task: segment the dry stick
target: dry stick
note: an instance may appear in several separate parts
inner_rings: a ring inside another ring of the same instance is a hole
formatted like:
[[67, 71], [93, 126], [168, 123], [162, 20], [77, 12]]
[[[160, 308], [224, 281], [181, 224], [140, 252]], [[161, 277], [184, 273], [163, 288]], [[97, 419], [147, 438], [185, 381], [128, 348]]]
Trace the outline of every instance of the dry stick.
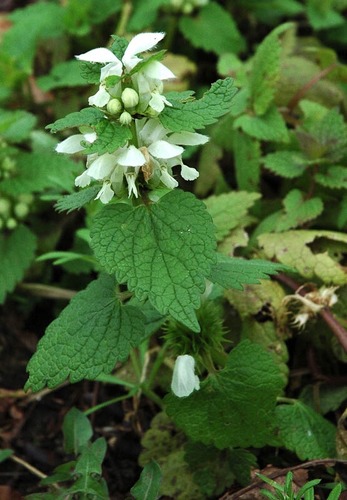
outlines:
[[[329, 327], [345, 351], [347, 353], [347, 331], [342, 326], [336, 319], [328, 308], [323, 308], [318, 312]], [[276, 275], [275, 279], [286, 285], [298, 294], [304, 296], [305, 294], [303, 290], [298, 290], [300, 285], [291, 278], [281, 273]]]
[[335, 62], [325, 68], [310, 80], [300, 89], [296, 93], [292, 98], [286, 107], [290, 110], [293, 110], [299, 102], [312, 87], [333, 70], [338, 67], [338, 63]]
[[41, 479], [44, 479], [48, 477], [48, 476], [35, 467], [30, 464], [24, 460], [14, 455], [8, 457], [15, 462], [21, 465], [27, 469], [33, 474]]
[[[274, 479], [281, 476], [285, 475], [289, 472], [306, 468], [327, 464], [337, 464], [335, 463], [347, 464], [347, 460], [337, 459], [317, 459], [305, 463], [290, 467], [285, 468], [268, 475], [267, 477], [270, 479]], [[258, 480], [235, 493], [227, 493], [218, 499], [221, 500], [235, 500], [239, 498], [246, 493], [262, 485], [264, 481]]]

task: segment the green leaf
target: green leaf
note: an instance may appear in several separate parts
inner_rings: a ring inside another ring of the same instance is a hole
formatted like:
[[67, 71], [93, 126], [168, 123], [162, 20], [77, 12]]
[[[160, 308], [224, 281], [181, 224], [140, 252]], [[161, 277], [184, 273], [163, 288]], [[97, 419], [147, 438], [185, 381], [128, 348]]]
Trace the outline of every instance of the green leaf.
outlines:
[[205, 278], [209, 275], [211, 266], [215, 260], [215, 249], [216, 245], [212, 221], [203, 203], [197, 199], [190, 193], [174, 190], [165, 195], [155, 204], [143, 205], [135, 208], [123, 203], [105, 206], [95, 217], [91, 233], [92, 240], [91, 244], [96, 256], [108, 272], [116, 274], [117, 281], [121, 283], [127, 282], [129, 290], [134, 291], [141, 301], [148, 297], [154, 307], [163, 314], [169, 313], [176, 319], [195, 331], [200, 331], [194, 310], [200, 306], [200, 296], [205, 288]]
[[[341, 245], [341, 253], [347, 251], [347, 234], [321, 230], [294, 230], [275, 234], [263, 234], [258, 237], [259, 246], [264, 250], [266, 258], [271, 259], [275, 258], [279, 262], [292, 267], [296, 269], [298, 273], [306, 279], [318, 278], [327, 284], [342, 285], [347, 284], [347, 279], [346, 268], [340, 265], [334, 256], [334, 245]], [[329, 252], [330, 247], [333, 249]]]
[[256, 467], [256, 457], [247, 450], [241, 449], [229, 449], [221, 451], [211, 446], [206, 446], [200, 443], [192, 442], [188, 442], [185, 448], [185, 459], [193, 473], [194, 480], [199, 485], [202, 492], [209, 498], [219, 496], [237, 480], [238, 484], [245, 485], [250, 482], [250, 473], [251, 467]]
[[83, 476], [89, 476], [95, 474], [100, 475], [102, 474], [102, 470], [101, 466], [105, 456], [106, 452], [107, 446], [105, 438], [99, 438], [92, 443], [89, 443], [82, 449], [81, 454], [76, 463], [74, 473], [79, 474]]
[[62, 130], [67, 129], [65, 128], [79, 127], [83, 125], [88, 125], [90, 126], [95, 125], [99, 122], [104, 118], [104, 113], [98, 109], [89, 107], [90, 108], [84, 108], [78, 112], [74, 112], [67, 115], [63, 118], [59, 119], [53, 123], [46, 126], [46, 128], [51, 130], [52, 134]]
[[161, 6], [170, 4], [170, 0], [152, 0], [149, 2], [143, 2], [143, 0], [134, 0], [133, 4], [133, 14], [128, 24], [127, 29], [131, 32], [138, 32], [150, 26], [155, 22], [157, 15], [158, 10]]
[[308, 160], [298, 151], [279, 151], [266, 155], [262, 160], [266, 168], [276, 174], [282, 177], [290, 179], [294, 178], [299, 177], [304, 173], [308, 164]]
[[40, 341], [36, 352], [29, 362], [27, 369], [30, 375], [25, 387], [36, 392], [45, 386], [54, 387], [68, 378], [73, 383], [85, 378], [93, 380], [100, 374], [111, 372], [117, 361], [126, 359], [132, 347], [138, 345], [144, 337], [144, 328], [145, 318], [139, 309], [128, 305], [123, 306], [116, 297], [114, 278], [102, 274], [99, 279], [92, 282], [85, 290], [78, 293], [55, 321], [49, 325], [44, 336]]
[[337, 484], [330, 493], [327, 499], [328, 500], [339, 500], [342, 490], [342, 486], [341, 484]]
[[73, 453], [74, 455], [78, 455], [91, 438], [93, 434], [93, 430], [89, 420], [85, 414], [76, 408], [71, 408], [65, 416], [63, 424], [64, 444], [64, 448], [67, 453]]
[[279, 405], [276, 409], [276, 423], [278, 427], [280, 436], [286, 448], [295, 452], [301, 460], [309, 460], [323, 458], [332, 458], [336, 456], [335, 440], [336, 436], [336, 427], [330, 423], [317, 413], [307, 406], [297, 400], [294, 404]]
[[[88, 83], [93, 84], [99, 84], [100, 82], [100, 75], [101, 69], [104, 65], [100, 63], [91, 63], [84, 61], [78, 61], [80, 70], [80, 74], [83, 79]], [[97, 109], [95, 108], [91, 108], [92, 109]], [[85, 108], [85, 109], [89, 109], [89, 108]]]
[[286, 23], [274, 29], [261, 43], [258, 47], [253, 60], [252, 72], [250, 79], [250, 89], [254, 110], [257, 115], [264, 115], [269, 108], [274, 99], [276, 88], [280, 74], [280, 57], [282, 49], [279, 37], [284, 32], [295, 25], [291, 23]]
[[89, 143], [85, 143], [86, 148], [84, 153], [87, 154], [97, 153], [101, 155], [107, 152], [112, 153], [122, 146], [124, 146], [127, 141], [132, 138], [132, 134], [130, 128], [122, 125], [118, 122], [112, 122], [105, 119], [98, 122], [95, 128], [97, 135], [97, 139], [90, 146]]
[[109, 495], [106, 482], [102, 478], [91, 475], [84, 475], [79, 477], [72, 486], [64, 491], [64, 497], [58, 500], [65, 500], [67, 496], [71, 498], [75, 498], [77, 493], [82, 495], [76, 496], [82, 498], [91, 498], [94, 500], [104, 500], [110, 498]]
[[227, 289], [232, 288], [238, 290], [243, 290], [245, 284], [259, 284], [261, 279], [268, 279], [272, 275], [282, 271], [288, 270], [288, 268], [280, 264], [258, 259], [251, 260], [247, 260], [240, 258], [232, 258], [219, 254], [218, 255], [218, 262], [212, 269], [209, 279], [211, 282], [216, 283]]
[[152, 55], [151, 55], [145, 59], [144, 59], [139, 62], [134, 67], [128, 74], [130, 76], [137, 73], [145, 68], [154, 61], [161, 61], [163, 58], [166, 52], [166, 50], [162, 50]]
[[172, 105], [172, 107], [166, 106], [158, 117], [164, 127], [176, 132], [189, 131], [193, 132], [217, 121], [218, 118], [230, 111], [231, 101], [237, 92], [237, 88], [235, 87], [231, 78], [227, 78], [223, 80], [218, 80], [212, 84], [210, 90], [206, 92], [202, 98], [197, 100], [193, 99], [185, 100], [181, 98], [174, 99], [172, 94], [166, 96]]
[[237, 185], [240, 190], [253, 191], [259, 191], [260, 171], [260, 159], [261, 151], [259, 142], [244, 134], [234, 130], [233, 135], [233, 146], [236, 175]]
[[308, 19], [312, 27], [316, 30], [327, 29], [342, 25], [344, 22], [344, 17], [337, 12], [333, 8], [333, 4], [332, 0], [307, 0], [307, 8], [306, 8]]
[[130, 493], [134, 496], [136, 500], [156, 500], [159, 496], [159, 490], [162, 478], [161, 470], [158, 464], [153, 460], [151, 462], [145, 465], [142, 471], [139, 479], [135, 485], [131, 488]]
[[40, 192], [49, 188], [54, 190], [63, 191], [71, 191], [74, 186], [74, 179], [81, 165], [73, 161], [68, 157], [51, 152], [38, 152], [36, 153], [21, 153], [16, 156], [16, 172], [14, 176], [1, 182], [1, 190], [11, 195], [15, 196], [21, 194]]
[[13, 450], [9, 449], [4, 449], [0, 450], [0, 463], [4, 461], [8, 458], [14, 453]]
[[21, 225], [9, 234], [0, 234], [0, 260], [1, 264], [0, 271], [0, 303], [3, 303], [7, 293], [12, 292], [18, 282], [22, 280], [25, 272], [31, 264], [34, 258], [36, 247], [36, 236], [26, 227]]
[[274, 364], [270, 354], [266, 353], [263, 348], [248, 341], [243, 341], [234, 348], [229, 355], [225, 368], [215, 375], [210, 375], [206, 381], [201, 383], [201, 389], [186, 398], [178, 398], [171, 394], [165, 397], [166, 409], [168, 414], [181, 429], [192, 439], [203, 443], [207, 445], [211, 444], [221, 449], [229, 447], [260, 447], [272, 441], [274, 429], [273, 424], [276, 399], [280, 394], [284, 385], [284, 381], [281, 376], [278, 367]]
[[254, 202], [260, 198], [260, 194], [256, 193], [250, 193], [243, 191], [226, 193], [216, 196], [214, 195], [204, 200], [205, 205], [213, 220], [213, 222], [217, 229], [216, 236], [217, 240], [220, 241], [226, 237], [232, 229], [236, 228], [248, 212], [248, 209], [254, 205]]
[[347, 189], [347, 168], [342, 166], [329, 166], [326, 173], [317, 173], [315, 176], [315, 180], [320, 184], [325, 187], [333, 189]]
[[345, 385], [339, 386], [334, 386], [323, 382], [316, 385], [307, 385], [301, 392], [299, 398], [302, 402], [323, 415], [331, 411], [336, 411], [347, 399], [347, 388]]
[[347, 152], [347, 125], [342, 114], [337, 109], [333, 108], [326, 113], [322, 119], [313, 125], [313, 129], [311, 133], [314, 138], [322, 148], [321, 156], [325, 157], [331, 161], [339, 161]]
[[91, 186], [81, 190], [81, 191], [64, 196], [58, 200], [55, 206], [56, 210], [60, 212], [65, 211], [68, 213], [76, 209], [79, 209], [94, 199], [100, 189], [100, 185], [96, 184], [98, 185]]
[[34, 127], [37, 121], [36, 117], [30, 113], [22, 110], [12, 111], [7, 111], [0, 109], [0, 136], [7, 141], [16, 143], [24, 140], [28, 138], [30, 133]]
[[283, 201], [284, 208], [284, 212], [278, 219], [276, 223], [275, 230], [276, 232], [285, 231], [289, 229], [301, 226], [307, 222], [316, 218], [322, 213], [324, 208], [322, 200], [319, 198], [313, 198], [306, 200], [304, 198], [304, 194], [300, 191], [296, 189], [292, 189], [286, 196]]
[[117, 56], [120, 61], [123, 57], [126, 49], [127, 48], [129, 43], [127, 39], [123, 37], [121, 37], [117, 35], [112, 35], [113, 42], [110, 49]]
[[258, 139], [267, 141], [282, 142], [287, 143], [289, 140], [289, 136], [284, 119], [276, 107], [274, 106], [268, 109], [262, 116], [254, 116], [245, 114], [235, 119], [234, 125], [235, 129], [240, 128], [247, 134]]
[[245, 49], [245, 42], [237, 27], [237, 25], [229, 12], [217, 3], [211, 2], [199, 10], [198, 14], [194, 17], [186, 16], [181, 16], [179, 24], [179, 28], [185, 37], [190, 41], [193, 46], [219, 55], [228, 52], [233, 52], [238, 53]]
[[53, 89], [60, 88], [68, 87], [83, 86], [87, 85], [85, 78], [81, 74], [80, 62], [76, 60], [70, 60], [58, 64], [53, 67], [49, 75], [42, 76], [37, 79], [37, 83], [40, 88], [45, 91], [49, 91]]

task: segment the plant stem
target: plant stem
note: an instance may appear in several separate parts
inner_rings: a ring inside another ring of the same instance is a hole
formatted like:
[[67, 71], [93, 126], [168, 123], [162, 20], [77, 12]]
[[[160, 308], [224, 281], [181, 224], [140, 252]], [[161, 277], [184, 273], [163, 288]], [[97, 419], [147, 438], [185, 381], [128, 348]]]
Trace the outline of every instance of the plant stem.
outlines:
[[136, 394], [137, 389], [134, 389], [127, 394], [107, 401], [99, 404], [88, 409], [88, 410], [84, 411], [84, 414], [87, 416], [106, 407], [132, 397]]
[[121, 36], [119, 37], [123, 36], [126, 31], [127, 24], [133, 7], [132, 6], [132, 2], [129, 0], [124, 0], [123, 5], [119, 21], [115, 31], [116, 35]]

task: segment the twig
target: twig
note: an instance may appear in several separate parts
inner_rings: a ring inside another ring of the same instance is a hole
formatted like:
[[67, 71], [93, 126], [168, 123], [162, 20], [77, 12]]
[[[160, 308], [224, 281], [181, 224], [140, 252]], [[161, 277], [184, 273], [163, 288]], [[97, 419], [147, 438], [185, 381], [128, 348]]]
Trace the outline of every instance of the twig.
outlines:
[[41, 471], [24, 460], [20, 458], [15, 455], [12, 455], [8, 458], [10, 459], [26, 468], [28, 470], [34, 475], [40, 478], [40, 479], [44, 479], [48, 477], [48, 476]]
[[[270, 479], [274, 479], [278, 477], [286, 475], [288, 472], [321, 465], [326, 465], [339, 463], [343, 464], [347, 464], [347, 460], [337, 459], [317, 459], [305, 463], [290, 467], [288, 467], [272, 473], [267, 476]], [[246, 493], [262, 485], [264, 481], [260, 480], [256, 480], [256, 481], [244, 488], [235, 493], [230, 494], [229, 492], [220, 497], [219, 500], [235, 500], [239, 498]]]

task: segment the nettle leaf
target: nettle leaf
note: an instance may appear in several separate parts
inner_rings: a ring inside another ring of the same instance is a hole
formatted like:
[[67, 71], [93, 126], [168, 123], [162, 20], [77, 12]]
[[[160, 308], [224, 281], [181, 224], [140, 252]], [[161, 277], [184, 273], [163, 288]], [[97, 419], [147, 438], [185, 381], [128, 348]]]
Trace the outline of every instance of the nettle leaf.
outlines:
[[35, 116], [32, 114], [22, 110], [11, 111], [7, 111], [0, 109], [0, 134], [2, 138], [8, 141], [16, 143], [24, 140], [28, 138], [30, 133], [36, 124], [37, 120]]
[[40, 192], [50, 188], [61, 191], [72, 191], [74, 184], [75, 175], [80, 170], [81, 166], [67, 157], [55, 154], [54, 152], [37, 152], [33, 153], [21, 153], [16, 156], [16, 172], [14, 176], [1, 182], [1, 190], [14, 196], [19, 194], [36, 192]]
[[246, 340], [237, 345], [228, 356], [227, 364], [224, 369], [215, 375], [210, 375], [206, 381], [201, 384], [201, 389], [186, 398], [178, 398], [172, 394], [165, 397], [166, 409], [168, 414], [181, 429], [192, 439], [203, 443], [207, 445], [211, 444], [221, 449], [229, 447], [261, 447], [272, 441], [274, 430], [274, 412], [277, 398], [280, 394], [285, 383], [277, 367], [273, 362], [271, 356], [261, 347]]
[[233, 52], [238, 53], [245, 49], [245, 42], [229, 12], [216, 3], [210, 3], [199, 10], [198, 14], [194, 17], [188, 16], [181, 16], [179, 24], [179, 29], [183, 34], [191, 43], [195, 47], [203, 49], [207, 51], [213, 52], [219, 55], [228, 52]]
[[323, 150], [322, 155], [333, 161], [338, 161], [347, 153], [347, 126], [343, 116], [337, 109], [333, 108], [326, 113], [322, 120], [315, 124], [312, 131], [313, 136], [321, 146]]
[[79, 127], [85, 125], [91, 126], [96, 124], [101, 121], [104, 117], [104, 113], [97, 108], [87, 107], [89, 108], [84, 108], [78, 112], [74, 112], [67, 115], [63, 118], [57, 120], [53, 123], [46, 126], [46, 129], [50, 129], [53, 134], [57, 132], [68, 128]]
[[57, 201], [55, 207], [58, 212], [67, 211], [68, 214], [75, 209], [79, 209], [94, 199], [100, 189], [100, 185], [93, 185], [95, 186], [88, 187], [77, 192], [69, 195], [64, 196]]
[[[343, 285], [347, 283], [347, 275], [346, 268], [340, 265], [337, 260], [333, 258], [334, 252], [334, 246], [338, 243], [341, 247], [341, 253], [347, 253], [347, 235], [342, 233], [320, 230], [295, 230], [275, 234], [263, 234], [258, 237], [259, 246], [264, 250], [266, 259], [275, 259], [284, 264], [295, 268], [297, 272], [306, 279], [319, 278], [326, 284]], [[328, 251], [330, 247], [333, 251]]]
[[92, 443], [89, 443], [82, 449], [81, 454], [76, 463], [74, 473], [83, 476], [98, 475], [102, 475], [102, 463], [106, 454], [107, 446], [105, 438], [100, 437]]
[[227, 289], [231, 288], [239, 290], [243, 290], [245, 284], [259, 284], [261, 279], [268, 279], [272, 275], [282, 271], [288, 271], [288, 267], [284, 266], [280, 264], [258, 259], [251, 260], [247, 260], [240, 258], [231, 258], [218, 253], [218, 262], [212, 269], [209, 279], [211, 282], [216, 283]]
[[118, 361], [126, 359], [131, 349], [143, 340], [145, 319], [139, 308], [127, 305], [123, 306], [116, 297], [114, 279], [106, 275], [101, 275], [98, 280], [93, 281], [87, 288], [76, 295], [56, 320], [49, 325], [44, 336], [40, 341], [36, 352], [29, 362], [27, 369], [29, 373], [29, 378], [26, 384], [26, 389], [31, 389], [35, 392], [46, 386], [53, 388], [67, 379], [72, 383], [77, 382], [85, 378], [93, 380], [100, 374], [110, 372]]
[[276, 232], [285, 231], [289, 229], [301, 226], [307, 222], [316, 218], [323, 212], [324, 206], [322, 200], [318, 197], [305, 200], [304, 195], [300, 190], [294, 189], [289, 192], [283, 201], [284, 209], [284, 213], [279, 216], [274, 227]]
[[235, 192], [224, 193], [220, 195], [214, 195], [204, 200], [207, 209], [210, 214], [217, 229], [216, 236], [217, 240], [220, 241], [224, 239], [224, 237], [228, 235], [231, 230], [238, 226], [247, 213], [249, 208], [254, 205], [255, 201], [259, 199], [261, 195], [257, 193], [251, 193], [243, 191]]
[[152, 0], [149, 2], [144, 2], [140, 0], [135, 0], [133, 4], [133, 9], [132, 16], [129, 21], [127, 28], [129, 32], [138, 32], [152, 25], [156, 21], [158, 8], [159, 9], [162, 5], [166, 5], [170, 3], [170, 0]]
[[297, 400], [294, 404], [289, 404], [279, 405], [276, 409], [276, 423], [279, 429], [279, 435], [285, 447], [290, 450], [295, 452], [301, 460], [310, 460], [314, 459], [336, 457], [336, 451], [335, 441], [336, 437], [336, 427], [309, 407]]
[[199, 331], [199, 325], [195, 316], [195, 310], [200, 306], [200, 296], [205, 288], [205, 278], [209, 275], [211, 267], [215, 261], [215, 253], [216, 243], [214, 235], [214, 228], [211, 218], [202, 202], [198, 200], [190, 193], [174, 190], [164, 196], [155, 204], [143, 205], [135, 208], [123, 203], [105, 206], [95, 217], [91, 232], [91, 244], [96, 256], [108, 272], [116, 274], [118, 282], [123, 283], [127, 282], [129, 290], [134, 291], [141, 301], [148, 297], [154, 307], [163, 314], [170, 314], [176, 319], [195, 331]]
[[294, 178], [299, 177], [304, 173], [308, 164], [308, 160], [304, 157], [302, 153], [298, 151], [279, 151], [266, 155], [262, 160], [266, 168], [276, 174], [282, 177], [290, 179]]
[[58, 88], [81, 86], [87, 85], [85, 78], [81, 74], [80, 63], [76, 60], [72, 60], [68, 61], [65, 61], [54, 66], [51, 71], [50, 74], [37, 78], [36, 82], [42, 90], [47, 91]]
[[347, 385], [335, 386], [325, 382], [317, 384], [310, 384], [304, 387], [300, 394], [299, 399], [308, 406], [317, 411], [323, 415], [331, 411], [336, 411], [347, 399]]
[[81, 452], [81, 451], [91, 438], [93, 434], [93, 430], [90, 421], [84, 413], [73, 407], [69, 411], [65, 416], [63, 423], [64, 445], [64, 450], [68, 453], [72, 453], [76, 455]]
[[247, 134], [258, 139], [267, 141], [282, 142], [286, 143], [289, 142], [289, 136], [285, 121], [276, 107], [272, 106], [261, 116], [255, 116], [247, 114], [244, 114], [235, 119], [234, 128], [240, 128]]
[[126, 49], [129, 43], [124, 37], [121, 37], [117, 35], [112, 35], [113, 42], [110, 48], [110, 49], [118, 58], [120, 61], [123, 57]]
[[114, 122], [104, 119], [97, 124], [95, 128], [97, 135], [96, 141], [89, 145], [89, 143], [85, 143], [86, 148], [84, 152], [87, 154], [97, 153], [100, 155], [106, 153], [111, 153], [115, 151], [119, 148], [125, 145], [125, 144], [132, 136], [130, 128], [122, 125], [118, 122]]
[[278, 82], [280, 74], [280, 57], [282, 49], [281, 43], [279, 37], [283, 32], [294, 26], [292, 23], [286, 23], [273, 30], [261, 43], [258, 47], [253, 60], [253, 65], [250, 80], [250, 91], [254, 110], [257, 115], [262, 115], [266, 112], [273, 101], [276, 90], [276, 85]]
[[217, 121], [218, 118], [230, 111], [231, 102], [237, 91], [231, 78], [227, 78], [223, 80], [218, 80], [212, 84], [210, 90], [205, 93], [202, 98], [197, 100], [193, 99], [187, 100], [185, 96], [181, 97], [181, 94], [177, 93], [177, 99], [172, 92], [167, 97], [172, 105], [172, 107], [166, 106], [158, 117], [164, 127], [175, 132], [189, 131], [193, 132]]
[[130, 491], [132, 495], [137, 500], [155, 500], [160, 497], [159, 492], [160, 486], [162, 479], [162, 475], [161, 470], [158, 464], [153, 460], [145, 465], [142, 471], [139, 479], [136, 484], [132, 487]]
[[0, 303], [3, 303], [7, 293], [13, 291], [17, 283], [23, 279], [25, 271], [28, 269], [34, 258], [36, 247], [36, 236], [26, 227], [21, 225], [8, 234], [0, 234], [0, 260], [1, 264], [0, 271]]
[[100, 75], [101, 69], [103, 66], [103, 64], [97, 63], [91, 63], [84, 61], [78, 61], [80, 69], [80, 74], [83, 79], [88, 83], [93, 84], [99, 84], [100, 82]]
[[317, 173], [315, 176], [315, 180], [320, 184], [325, 187], [333, 189], [347, 189], [347, 168], [342, 166], [330, 166], [325, 173]]
[[234, 130], [233, 135], [233, 146], [236, 178], [238, 187], [240, 190], [253, 191], [259, 191], [260, 171], [260, 162], [261, 150], [259, 141], [255, 140], [247, 135]]
[[166, 50], [162, 50], [158, 52], [154, 54], [153, 54], [147, 58], [140, 61], [128, 74], [129, 76], [139, 72], [139, 71], [144, 69], [147, 66], [154, 61], [161, 61], [163, 58], [166, 52]]

